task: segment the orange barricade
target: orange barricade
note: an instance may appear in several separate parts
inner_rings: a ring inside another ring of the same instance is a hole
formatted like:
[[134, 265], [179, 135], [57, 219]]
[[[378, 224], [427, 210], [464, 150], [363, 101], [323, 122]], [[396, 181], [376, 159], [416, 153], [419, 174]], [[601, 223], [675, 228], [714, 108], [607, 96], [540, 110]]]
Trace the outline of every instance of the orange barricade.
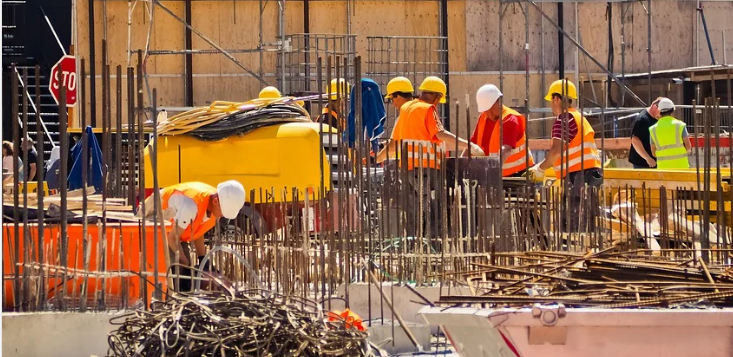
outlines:
[[[104, 292], [108, 308], [129, 307], [136, 303], [141, 297], [141, 277], [136, 275], [121, 276], [126, 271], [141, 272], [141, 245], [142, 235], [138, 224], [130, 223], [108, 223], [106, 231], [106, 250], [104, 267], [107, 274], [104, 280]], [[16, 257], [16, 253], [13, 224], [3, 224], [3, 272], [4, 276], [3, 309], [8, 310], [16, 308], [14, 294], [15, 286], [14, 282], [15, 270], [17, 266], [19, 278], [23, 279], [23, 270], [29, 268], [17, 265], [27, 260], [30, 265], [29, 275], [38, 277], [38, 227], [35, 223], [29, 225], [31, 249], [26, 252], [26, 245], [23, 241], [23, 224], [18, 225], [20, 239], [17, 250], [20, 256]], [[67, 282], [65, 288], [67, 300], [74, 306], [78, 305], [85, 276], [82, 232], [83, 228], [81, 224], [68, 224], [67, 229], [68, 235]], [[63, 285], [64, 270], [60, 262], [60, 226], [56, 224], [46, 224], [44, 230], [44, 245], [43, 249], [45, 278], [47, 282], [46, 299], [52, 299]], [[102, 278], [97, 267], [100, 261], [99, 233], [102, 225], [88, 224], [88, 241], [89, 247], [87, 299], [89, 307], [94, 306], [95, 293], [102, 288]], [[148, 303], [155, 289], [152, 284], [155, 261], [155, 248], [152, 224], [145, 227], [146, 240], [146, 272], [149, 283], [147, 287]], [[159, 228], [157, 269], [159, 273], [158, 283], [165, 292], [167, 286], [165, 278], [165, 250]], [[37, 289], [31, 288], [30, 301], [34, 304], [39, 293]], [[35, 285], [40, 280], [34, 278]]]

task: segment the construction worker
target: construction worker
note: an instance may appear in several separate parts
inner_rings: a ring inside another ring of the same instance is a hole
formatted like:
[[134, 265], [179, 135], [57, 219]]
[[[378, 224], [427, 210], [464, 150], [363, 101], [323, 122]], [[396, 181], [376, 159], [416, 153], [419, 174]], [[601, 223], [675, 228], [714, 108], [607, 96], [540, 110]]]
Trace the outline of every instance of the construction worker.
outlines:
[[649, 128], [651, 140], [651, 147], [652, 155], [657, 156], [657, 169], [685, 169], [690, 168], [688, 157], [691, 151], [691, 144], [688, 131], [685, 123], [673, 117], [675, 106], [671, 99], [663, 98], [658, 103], [660, 117], [656, 124]]
[[658, 104], [662, 97], [658, 97], [647, 109], [642, 110], [636, 117], [632, 128], [631, 145], [629, 152], [628, 161], [632, 164], [635, 169], [645, 169], [657, 167], [656, 159], [652, 153], [649, 128], [656, 123], [660, 116], [659, 111]]
[[[219, 218], [235, 219], [245, 202], [245, 192], [243, 186], [237, 181], [231, 180], [220, 183], [216, 188], [207, 184], [199, 182], [192, 182], [182, 183], [164, 188], [160, 192], [162, 204], [163, 219], [172, 221], [172, 227], [167, 237], [169, 247], [172, 257], [179, 253], [179, 264], [186, 266], [195, 266], [189, 260], [184, 250], [184, 242], [188, 245], [193, 244], [198, 260], [197, 266], [206, 254], [203, 235], [214, 227]], [[154, 205], [154, 194], [145, 201], [146, 209], [145, 216], [152, 218]], [[181, 280], [181, 290], [190, 290], [190, 280]], [[185, 269], [181, 271], [181, 275], [190, 275], [190, 270]]]
[[[579, 216], [580, 202], [582, 190], [585, 184], [592, 187], [598, 187], [602, 182], [602, 166], [594, 137], [594, 129], [583, 115], [573, 107], [573, 101], [578, 99], [575, 84], [563, 78], [552, 83], [544, 100], [551, 102], [552, 113], [557, 116], [553, 124], [551, 148], [544, 160], [527, 171], [529, 176], [534, 182], [543, 182], [546, 168], [554, 167], [557, 180], [565, 178], [566, 186], [564, 193], [570, 194], [570, 200], [563, 200], [569, 207], [568, 231], [573, 231], [580, 227]], [[586, 211], [588, 220], [586, 227], [593, 229], [595, 225], [595, 218], [598, 213], [597, 196], [590, 194], [589, 206]]]
[[326, 93], [329, 93], [329, 102], [327, 106], [323, 108], [321, 115], [317, 118], [317, 122], [326, 124], [333, 128], [335, 128], [340, 132], [344, 131], [346, 126], [345, 117], [343, 117], [339, 111], [342, 105], [342, 99], [348, 96], [350, 89], [350, 85], [342, 78], [340, 78], [331, 80], [329, 87], [326, 89]]
[[[531, 152], [527, 158], [527, 151], [525, 131], [526, 120], [522, 115], [512, 109], [501, 104], [500, 99], [503, 95], [497, 86], [491, 84], [487, 84], [478, 89], [476, 96], [476, 101], [480, 115], [470, 141], [480, 146], [486, 154], [499, 156], [500, 146], [503, 153], [502, 176], [507, 177], [521, 177], [529, 166], [535, 165]], [[503, 137], [500, 141], [500, 132], [499, 121], [501, 117], [503, 125]]]
[[387, 92], [385, 99], [391, 102], [396, 109], [399, 110], [406, 103], [414, 100], [414, 89], [410, 80], [405, 77], [398, 76], [391, 79], [387, 85]]
[[275, 87], [271, 86], [267, 86], [260, 91], [259, 94], [258, 98], [261, 99], [277, 99], [282, 97], [282, 95], [280, 91]]
[[[457, 141], [459, 150], [470, 149], [473, 155], [483, 156], [484, 152], [479, 146], [457, 137], [444, 129], [441, 121], [438, 117], [436, 106], [440, 103], [445, 103], [445, 97], [447, 88], [442, 79], [431, 75], [425, 79], [419, 88], [421, 94], [418, 99], [404, 102], [399, 108], [400, 114], [395, 124], [389, 144], [377, 154], [376, 162], [381, 163], [389, 157], [397, 158], [397, 143], [401, 141], [406, 144], [408, 159], [408, 170], [412, 170], [422, 164], [422, 168], [439, 168], [439, 164], [435, 160], [438, 153], [434, 152], [432, 145], [435, 144], [440, 151], [444, 151], [446, 147], [451, 148], [455, 147]], [[420, 149], [421, 146], [425, 157], [420, 164], [418, 157], [419, 153], [412, 152]]]
[[[480, 147], [463, 139], [458, 138], [444, 128], [438, 116], [436, 106], [440, 103], [445, 103], [446, 85], [440, 78], [432, 76], [426, 78], [419, 87], [421, 93], [419, 98], [403, 104], [400, 109], [400, 113], [393, 130], [390, 143], [377, 154], [376, 162], [381, 164], [388, 156], [396, 158], [399, 150], [404, 159], [399, 164], [407, 163], [406, 169], [412, 172], [407, 175], [409, 188], [413, 194], [412, 198], [407, 200], [406, 207], [408, 235], [415, 236], [418, 232], [418, 214], [425, 215], [423, 222], [430, 222], [430, 236], [437, 236], [438, 220], [426, 215], [428, 211], [434, 216], [440, 211], [436, 200], [432, 198], [432, 193], [436, 188], [439, 181], [435, 172], [440, 166], [439, 158], [446, 148], [458, 146], [460, 151], [469, 148], [474, 155], [480, 156], [484, 154]], [[422, 192], [422, 207], [418, 207], [419, 192]]]

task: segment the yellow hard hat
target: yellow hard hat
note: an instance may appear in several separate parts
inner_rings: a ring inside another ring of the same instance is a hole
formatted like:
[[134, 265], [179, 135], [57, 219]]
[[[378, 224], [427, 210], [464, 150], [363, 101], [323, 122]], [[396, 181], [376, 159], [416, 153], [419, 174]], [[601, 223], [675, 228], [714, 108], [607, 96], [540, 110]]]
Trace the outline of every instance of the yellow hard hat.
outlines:
[[259, 98], [262, 99], [277, 99], [282, 97], [282, 95], [280, 91], [276, 88], [272, 86], [268, 86], [264, 88], [259, 92]]
[[[339, 98], [339, 93], [341, 97], [347, 97], [350, 92], [350, 86], [343, 77], [342, 78], [334, 79], [330, 82], [330, 100], [335, 100]], [[327, 93], [329, 92], [328, 87], [325, 92]], [[340, 83], [341, 88], [338, 87]]]
[[410, 93], [414, 92], [413, 86], [410, 80], [405, 77], [399, 76], [393, 78], [388, 82], [387, 87], [387, 91], [385, 99], [389, 99], [393, 97], [393, 94], [398, 92], [403, 93]]
[[447, 87], [444, 81], [438, 77], [434, 76], [429, 76], [424, 79], [419, 88], [422, 91], [438, 93], [442, 94], [440, 101], [440, 103], [446, 103], [446, 99]]
[[576, 86], [571, 82], [565, 79], [557, 80], [552, 83], [545, 97], [545, 101], [552, 101], [553, 94], [558, 94], [562, 96], [563, 92], [567, 97], [572, 99], [577, 100], [577, 95]]

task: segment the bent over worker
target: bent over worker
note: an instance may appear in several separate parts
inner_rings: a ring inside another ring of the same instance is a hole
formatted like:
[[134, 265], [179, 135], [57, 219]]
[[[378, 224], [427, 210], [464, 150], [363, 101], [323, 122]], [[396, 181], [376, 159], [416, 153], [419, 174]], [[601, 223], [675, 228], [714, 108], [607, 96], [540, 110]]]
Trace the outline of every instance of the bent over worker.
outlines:
[[[534, 166], [534, 160], [531, 154], [527, 151], [525, 131], [526, 121], [523, 115], [508, 107], [501, 104], [500, 99], [503, 95], [497, 86], [490, 84], [482, 86], [477, 92], [476, 101], [480, 115], [470, 141], [480, 146], [486, 154], [499, 156], [501, 150], [503, 154], [502, 177], [518, 177], [523, 175], [528, 167]], [[500, 127], [499, 120], [502, 119], [503, 133]]]
[[[565, 194], [570, 194], [570, 200], [564, 200], [568, 205], [568, 231], [574, 231], [580, 228], [579, 213], [581, 206], [582, 189], [586, 185], [597, 188], [602, 182], [602, 166], [599, 154], [594, 139], [594, 130], [585, 117], [573, 107], [573, 101], [578, 99], [575, 85], [571, 82], [566, 80], [556, 80], [551, 85], [544, 100], [551, 102], [552, 113], [557, 116], [552, 128], [552, 145], [545, 159], [527, 172], [534, 182], [543, 182], [546, 168], [554, 167], [557, 180], [565, 178], [566, 185]], [[599, 208], [596, 195], [590, 194], [585, 211], [585, 216], [588, 220], [586, 226], [592, 230], [595, 226], [595, 221]]]
[[[245, 202], [245, 192], [243, 186], [237, 181], [231, 180], [220, 183], [216, 188], [207, 184], [199, 182], [190, 182], [182, 183], [161, 189], [160, 194], [162, 203], [163, 219], [172, 221], [173, 226], [166, 236], [170, 251], [173, 256], [179, 253], [179, 263], [186, 266], [194, 266], [183, 252], [183, 243], [193, 244], [199, 265], [206, 253], [203, 237], [205, 233], [214, 228], [219, 218], [235, 219]], [[154, 201], [154, 194], [146, 200], [146, 217], [151, 217], [153, 213]], [[189, 290], [185, 287], [190, 288], [190, 280], [185, 283], [181, 281], [181, 290]]]
[[685, 123], [673, 117], [675, 107], [673, 102], [668, 98], [662, 98], [658, 104], [660, 117], [657, 123], [649, 128], [652, 155], [657, 156], [657, 169], [683, 169], [690, 168], [688, 157], [691, 150], [691, 144], [688, 132]]

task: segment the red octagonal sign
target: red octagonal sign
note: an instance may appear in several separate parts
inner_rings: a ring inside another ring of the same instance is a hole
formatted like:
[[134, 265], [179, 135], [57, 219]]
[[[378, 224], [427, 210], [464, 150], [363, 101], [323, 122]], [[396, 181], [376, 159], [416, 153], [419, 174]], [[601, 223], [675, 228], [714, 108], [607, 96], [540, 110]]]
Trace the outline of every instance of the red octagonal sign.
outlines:
[[52, 68], [49, 88], [52, 95], [57, 104], [59, 104], [59, 83], [63, 84], [67, 88], [66, 99], [66, 107], [72, 107], [76, 104], [77, 98], [77, 86], [76, 63], [74, 56], [64, 55]]

